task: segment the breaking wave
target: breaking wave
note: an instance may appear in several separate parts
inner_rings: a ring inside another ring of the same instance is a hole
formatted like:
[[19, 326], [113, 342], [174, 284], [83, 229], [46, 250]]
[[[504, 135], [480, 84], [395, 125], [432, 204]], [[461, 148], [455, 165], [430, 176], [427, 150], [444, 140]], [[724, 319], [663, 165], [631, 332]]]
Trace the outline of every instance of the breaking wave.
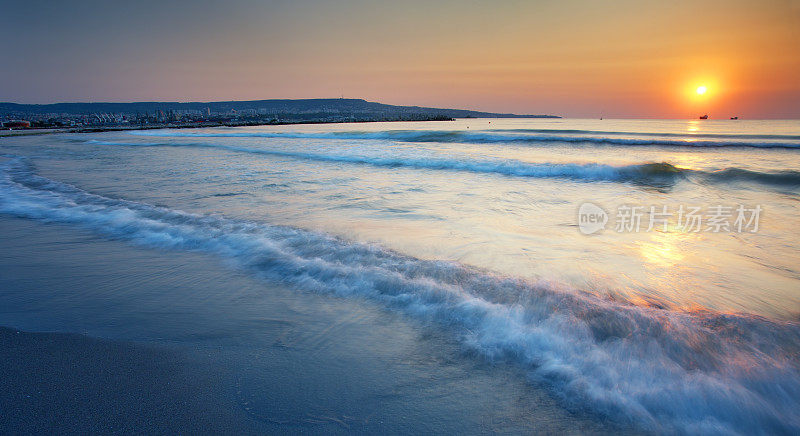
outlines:
[[[714, 147], [800, 148], [800, 142], [754, 141], [758, 138], [743, 138], [742, 135], [718, 137], [714, 140], [697, 140], [686, 137], [682, 139], [652, 138], [631, 138], [609, 137], [608, 132], [596, 132], [605, 136], [566, 136], [562, 134], [528, 134], [518, 131], [486, 131], [482, 132], [402, 130], [379, 131], [375, 132], [361, 131], [315, 133], [291, 132], [254, 132], [250, 131], [234, 132], [180, 132], [172, 130], [144, 130], [128, 132], [133, 135], [157, 137], [178, 137], [199, 138], [227, 137], [292, 138], [366, 140], [384, 140], [408, 142], [459, 143], [541, 143], [545, 142], [568, 143], [582, 143], [620, 145]], [[770, 135], [770, 139], [787, 139]]]
[[707, 179], [714, 182], [750, 182], [789, 187], [795, 187], [800, 186], [800, 171], [787, 170], [770, 173], [749, 170], [738, 168], [728, 168], [723, 170], [713, 172], [709, 172], [704, 174]]
[[432, 157], [382, 157], [347, 154], [341, 155], [282, 150], [260, 149], [208, 143], [129, 143], [89, 140], [90, 144], [149, 147], [153, 146], [218, 148], [230, 151], [301, 159], [306, 160], [370, 165], [379, 167], [461, 171], [477, 173], [486, 173], [510, 176], [540, 178], [565, 178], [589, 181], [628, 181], [645, 184], [661, 184], [674, 182], [684, 171], [668, 163], [648, 163], [624, 166], [616, 166], [594, 163], [581, 164], [575, 163], [533, 163], [509, 159], [503, 160], [499, 159], [479, 161]]
[[559, 134], [568, 134], [628, 136], [664, 137], [699, 138], [732, 139], [754, 139], [777, 140], [795, 140], [800, 141], [800, 135], [770, 134], [736, 134], [714, 133], [699, 133], [695, 132], [690, 134], [669, 132], [640, 132], [618, 131], [583, 130], [579, 129], [490, 129], [491, 132], [520, 133]]
[[667, 163], [647, 163], [638, 165], [616, 166], [593, 163], [584, 164], [532, 163], [509, 159], [505, 160], [498, 159], [481, 161], [431, 157], [420, 158], [408, 157], [385, 157], [344, 154], [326, 154], [295, 151], [252, 148], [208, 143], [129, 143], [89, 140], [90, 144], [149, 147], [153, 146], [216, 148], [232, 151], [318, 161], [350, 163], [393, 168], [404, 167], [420, 169], [462, 171], [478, 173], [490, 173], [511, 176], [541, 178], [566, 178], [591, 181], [627, 181], [654, 182], [670, 180], [681, 174], [682, 170]]
[[697, 176], [705, 182], [716, 183], [745, 182], [792, 187], [800, 185], [800, 172], [788, 170], [770, 173], [736, 168], [729, 168], [718, 171], [692, 170], [678, 167], [666, 162], [654, 162], [620, 166], [595, 163], [534, 163], [515, 160], [463, 160], [433, 157], [420, 158], [406, 157], [381, 157], [346, 154], [346, 155], [314, 153], [296, 151], [261, 149], [209, 143], [131, 143], [89, 140], [89, 144], [140, 147], [185, 147], [216, 148], [237, 152], [286, 157], [307, 160], [371, 165], [379, 167], [461, 171], [477, 173], [488, 173], [519, 177], [546, 178], [563, 178], [586, 181], [599, 181], [630, 182], [636, 184], [658, 186], [668, 186], [687, 176]]
[[258, 276], [304, 290], [367, 299], [452, 332], [465, 347], [488, 359], [500, 359], [521, 365], [535, 381], [546, 384], [569, 408], [592, 410], [618, 422], [630, 423], [648, 431], [675, 433], [799, 433], [800, 424], [800, 326], [756, 317], [708, 312], [682, 312], [620, 303], [540, 282], [532, 282], [482, 271], [452, 262], [420, 260], [372, 245], [350, 242], [324, 234], [294, 228], [188, 213], [141, 203], [103, 197], [37, 175], [26, 160], [14, 159], [0, 162], [0, 213], [46, 222], [79, 226], [106, 236], [150, 247], [211, 253], [230, 260]]

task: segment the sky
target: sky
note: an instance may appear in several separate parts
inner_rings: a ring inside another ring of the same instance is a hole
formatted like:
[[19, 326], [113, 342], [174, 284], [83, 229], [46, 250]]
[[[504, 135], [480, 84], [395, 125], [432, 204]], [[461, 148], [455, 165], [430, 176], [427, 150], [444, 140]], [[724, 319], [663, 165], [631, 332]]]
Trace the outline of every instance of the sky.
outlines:
[[[0, 102], [41, 103], [72, 101], [204, 101], [282, 98], [359, 98], [391, 104], [432, 106], [531, 114], [556, 114], [570, 117], [693, 118], [706, 112], [717, 118], [800, 118], [800, 0], [606, 1], [587, 0], [519, 1], [513, 0], [407, 1], [350, 0], [108, 1], [0, 0]], [[705, 85], [708, 91], [700, 97], [694, 90]]]

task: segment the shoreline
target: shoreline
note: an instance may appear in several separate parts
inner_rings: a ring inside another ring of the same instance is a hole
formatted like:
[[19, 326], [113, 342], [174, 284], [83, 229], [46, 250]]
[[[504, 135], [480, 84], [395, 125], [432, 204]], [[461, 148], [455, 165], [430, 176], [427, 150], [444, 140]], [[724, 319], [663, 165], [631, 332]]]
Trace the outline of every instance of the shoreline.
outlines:
[[80, 433], [225, 433], [248, 434], [293, 433], [329, 434], [427, 433], [597, 433], [634, 432], [625, 426], [611, 424], [591, 414], [566, 408], [545, 388], [528, 382], [524, 368], [502, 362], [490, 363], [467, 353], [448, 333], [363, 301], [298, 291], [222, 265], [218, 258], [201, 253], [157, 250], [102, 237], [82, 228], [0, 216], [0, 232], [7, 236], [0, 259], [0, 306], [11, 308], [0, 316], [0, 324], [15, 329], [0, 329], [0, 411], [0, 428], [17, 433], [50, 433], [69, 430]]
[[455, 121], [455, 118], [434, 119], [430, 118], [418, 119], [385, 119], [381, 120], [369, 119], [352, 120], [318, 121], [312, 120], [264, 122], [211, 122], [189, 123], [169, 123], [149, 125], [93, 127], [47, 128], [36, 128], [0, 130], [0, 138], [5, 137], [30, 136], [63, 133], [94, 133], [114, 131], [173, 129], [209, 128], [218, 127], [245, 127], [279, 125], [302, 125], [335, 124], [375, 123], [392, 122], [432, 122]]

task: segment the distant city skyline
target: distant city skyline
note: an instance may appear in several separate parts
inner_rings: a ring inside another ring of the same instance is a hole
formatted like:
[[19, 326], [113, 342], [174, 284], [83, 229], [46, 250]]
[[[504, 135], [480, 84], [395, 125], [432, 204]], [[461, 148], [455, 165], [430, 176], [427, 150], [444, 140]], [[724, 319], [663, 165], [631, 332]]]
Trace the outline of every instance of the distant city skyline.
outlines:
[[413, 105], [528, 114], [555, 114], [570, 117], [686, 118], [708, 113], [714, 118], [800, 118], [800, 0], [673, 2], [656, 4], [631, 1], [460, 1], [379, 3], [363, 0], [325, 2], [320, 0], [280, 1], [150, 1], [114, 3], [89, 0], [56, 2], [36, 1], [4, 3], [0, 21], [0, 37], [4, 42], [4, 65], [0, 72], [0, 101], [25, 103], [166, 101], [191, 102], [288, 98], [359, 98], [393, 105]]

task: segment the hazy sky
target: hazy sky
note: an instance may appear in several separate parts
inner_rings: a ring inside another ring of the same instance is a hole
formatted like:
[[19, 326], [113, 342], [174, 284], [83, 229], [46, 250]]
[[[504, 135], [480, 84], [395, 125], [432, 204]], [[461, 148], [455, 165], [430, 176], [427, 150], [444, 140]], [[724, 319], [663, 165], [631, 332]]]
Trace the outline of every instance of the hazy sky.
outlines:
[[[66, 101], [194, 101], [281, 98], [350, 97], [390, 103], [595, 117], [692, 117], [707, 112], [718, 118], [734, 115], [750, 118], [800, 118], [800, 0], [585, 1], [493, 1], [471, 0], [449, 1], [306, 0], [150, 1], [42, 1], [0, 0], [0, 101], [39, 103]], [[693, 91], [698, 85], [707, 85], [708, 93], [700, 99]]]

